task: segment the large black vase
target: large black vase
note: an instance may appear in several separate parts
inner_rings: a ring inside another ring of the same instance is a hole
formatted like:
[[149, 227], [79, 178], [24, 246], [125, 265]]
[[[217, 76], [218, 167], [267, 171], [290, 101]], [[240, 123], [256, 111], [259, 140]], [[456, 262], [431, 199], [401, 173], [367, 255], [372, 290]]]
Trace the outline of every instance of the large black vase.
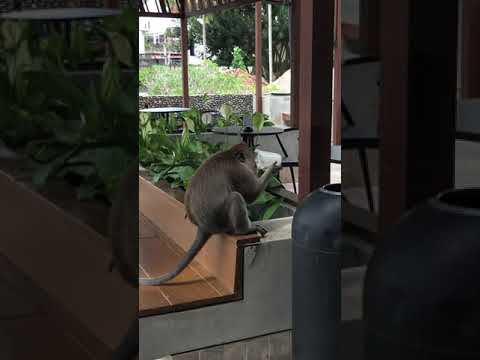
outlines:
[[338, 330], [340, 322], [340, 256], [341, 222], [341, 196], [339, 184], [325, 186], [310, 194], [297, 209], [292, 224], [293, 250], [293, 343], [294, 359], [299, 360], [338, 360]]
[[409, 212], [396, 227], [378, 246], [368, 268], [365, 286], [364, 311], [367, 333], [365, 360], [401, 360], [447, 360], [480, 359], [480, 188], [447, 191]]

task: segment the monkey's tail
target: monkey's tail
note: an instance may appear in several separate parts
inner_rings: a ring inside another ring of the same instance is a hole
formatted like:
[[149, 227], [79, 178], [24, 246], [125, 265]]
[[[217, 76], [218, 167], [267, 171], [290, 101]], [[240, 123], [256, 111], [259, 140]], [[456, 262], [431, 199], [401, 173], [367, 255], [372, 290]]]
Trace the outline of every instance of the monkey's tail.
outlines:
[[174, 278], [187, 268], [188, 266], [210, 238], [211, 234], [205, 232], [199, 228], [197, 232], [196, 238], [189, 250], [187, 251], [186, 255], [182, 260], [175, 270], [162, 276], [155, 278], [139, 278], [139, 284], [143, 285], [152, 286], [159, 285], [164, 283]]

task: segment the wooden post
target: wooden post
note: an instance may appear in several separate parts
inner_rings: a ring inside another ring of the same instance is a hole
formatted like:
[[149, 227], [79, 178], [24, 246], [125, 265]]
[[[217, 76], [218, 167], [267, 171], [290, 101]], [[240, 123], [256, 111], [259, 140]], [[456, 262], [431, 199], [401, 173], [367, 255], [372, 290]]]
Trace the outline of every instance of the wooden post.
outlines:
[[393, 224], [397, 222], [403, 213], [414, 205], [439, 192], [454, 185], [454, 163], [457, 59], [457, 1], [436, 2], [434, 8], [430, 2], [411, 0], [384, 0], [381, 7], [381, 32], [382, 80], [379, 129], [380, 133], [380, 222], [381, 230], [386, 230]]
[[290, 45], [291, 79], [290, 104], [291, 120], [291, 126], [297, 128], [299, 127], [298, 114], [298, 107], [299, 103], [297, 99], [298, 97], [298, 83], [299, 77], [297, 59], [296, 61], [297, 52], [298, 25], [299, 21], [297, 13], [298, 13], [298, 6], [293, 6], [293, 4], [290, 4], [289, 9], [289, 35]]
[[379, 46], [379, 10], [379, 0], [361, 0], [360, 5], [360, 35], [361, 43], [364, 44], [364, 51], [363, 56], [371, 56], [375, 57], [378, 56]]
[[263, 82], [262, 71], [262, 13], [262, 1], [257, 1], [255, 5], [255, 65], [256, 93], [256, 112], [263, 112], [262, 89]]
[[182, 67], [182, 71], [183, 93], [183, 103], [184, 107], [189, 107], [190, 103], [189, 92], [189, 82], [188, 59], [188, 37], [187, 18], [182, 16], [181, 21], [181, 45]]
[[463, 0], [462, 19], [463, 17], [462, 32], [462, 95], [466, 98], [480, 98], [480, 46], [478, 45], [480, 42], [480, 24], [478, 20], [480, 16], [480, 2], [476, 0]]
[[332, 138], [335, 145], [341, 145], [341, 130], [342, 124], [341, 101], [342, 90], [341, 86], [342, 84], [341, 80], [343, 43], [342, 42], [342, 0], [336, 0], [335, 25], [335, 48], [334, 71], [334, 108], [333, 127]]
[[296, 18], [294, 27], [295, 35], [296, 67], [295, 76], [298, 76], [298, 92], [294, 99], [295, 103], [293, 107], [298, 111], [298, 120], [300, 132], [299, 147], [299, 167], [300, 199], [304, 198], [307, 194], [330, 181], [330, 166], [332, 111], [332, 79], [335, 0], [294, 0], [292, 4]]

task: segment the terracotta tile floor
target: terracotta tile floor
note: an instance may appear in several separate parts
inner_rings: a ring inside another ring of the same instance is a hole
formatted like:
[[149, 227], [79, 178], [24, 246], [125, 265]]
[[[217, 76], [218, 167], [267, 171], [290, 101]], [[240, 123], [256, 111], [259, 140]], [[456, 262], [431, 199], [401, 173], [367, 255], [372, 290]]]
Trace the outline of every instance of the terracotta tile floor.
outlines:
[[[213, 277], [198, 263], [194, 262], [176, 278], [168, 283], [160, 286], [140, 286], [139, 298], [140, 316], [146, 316], [179, 311], [226, 301], [235, 296], [232, 292], [227, 291], [219, 281]], [[184, 251], [170, 240], [153, 224], [144, 216], [140, 213], [140, 257], [139, 261], [140, 267], [139, 271], [141, 277], [154, 277], [168, 272], [175, 268], [184, 255]]]

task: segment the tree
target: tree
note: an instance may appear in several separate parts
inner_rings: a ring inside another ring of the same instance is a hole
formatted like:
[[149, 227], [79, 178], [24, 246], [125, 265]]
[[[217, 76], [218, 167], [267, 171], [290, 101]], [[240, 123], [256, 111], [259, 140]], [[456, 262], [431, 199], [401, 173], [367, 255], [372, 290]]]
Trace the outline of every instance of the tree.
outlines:
[[[244, 6], [244, 7], [227, 10], [219, 13], [211, 14], [206, 16], [207, 26], [207, 45], [210, 54], [210, 58], [220, 66], [228, 66], [232, 65], [234, 49], [236, 47], [240, 48], [245, 54], [244, 62], [247, 67], [254, 67], [255, 63], [255, 10], [254, 6]], [[274, 5], [272, 8], [272, 17], [273, 21], [272, 28], [274, 46], [273, 51], [274, 65], [273, 63], [274, 78], [279, 76], [290, 67], [289, 39], [289, 15], [288, 6], [282, 5]], [[263, 9], [263, 32], [262, 36], [264, 41], [263, 72], [264, 76], [268, 78], [268, 47], [267, 45], [268, 37], [266, 4]], [[189, 19], [191, 41], [198, 43], [202, 43], [202, 24], [195, 18]]]

